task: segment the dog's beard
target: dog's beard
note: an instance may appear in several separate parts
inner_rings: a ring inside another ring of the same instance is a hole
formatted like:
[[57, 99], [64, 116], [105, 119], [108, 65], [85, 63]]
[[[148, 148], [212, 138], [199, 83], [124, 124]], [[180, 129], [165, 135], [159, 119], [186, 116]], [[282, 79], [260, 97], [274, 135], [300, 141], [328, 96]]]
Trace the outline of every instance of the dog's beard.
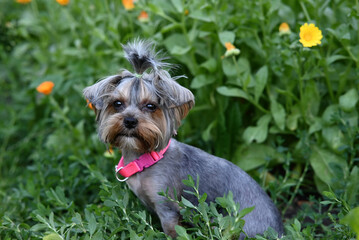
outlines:
[[119, 148], [133, 151], [142, 152], [154, 151], [163, 141], [164, 136], [163, 135], [164, 129], [161, 131], [160, 127], [154, 122], [150, 119], [138, 119], [138, 124], [135, 128], [131, 129], [126, 128], [123, 124], [124, 117], [121, 115], [112, 115], [100, 125], [104, 127], [102, 129], [100, 126], [100, 136], [103, 141]]

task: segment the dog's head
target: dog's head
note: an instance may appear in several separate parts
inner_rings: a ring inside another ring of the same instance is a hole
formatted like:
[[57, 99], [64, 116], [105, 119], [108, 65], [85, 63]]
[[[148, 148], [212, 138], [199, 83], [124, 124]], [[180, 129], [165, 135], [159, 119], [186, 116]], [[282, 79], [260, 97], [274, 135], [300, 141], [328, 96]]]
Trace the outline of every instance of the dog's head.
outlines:
[[83, 93], [85, 97], [92, 105], [95, 110], [99, 136], [102, 141], [127, 150], [141, 152], [158, 151], [164, 148], [177, 129], [180, 125], [182, 120], [188, 113], [194, 104], [194, 97], [191, 91], [178, 84], [175, 80], [165, 69], [171, 66], [167, 63], [163, 62], [155, 51], [152, 42], [137, 40], [123, 46], [127, 60], [134, 66], [135, 74], [127, 70], [123, 70], [120, 74], [108, 77], [91, 86], [85, 88]]

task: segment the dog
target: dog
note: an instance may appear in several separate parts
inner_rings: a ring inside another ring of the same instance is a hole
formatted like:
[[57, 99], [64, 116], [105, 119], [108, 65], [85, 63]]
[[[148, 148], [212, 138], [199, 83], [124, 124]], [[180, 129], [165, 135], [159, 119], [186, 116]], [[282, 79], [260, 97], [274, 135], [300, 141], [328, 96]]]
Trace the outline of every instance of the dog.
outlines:
[[169, 190], [170, 195], [178, 199], [182, 196], [195, 204], [197, 199], [183, 190], [187, 189], [181, 181], [190, 175], [195, 179], [199, 175], [199, 190], [201, 194], [207, 193], [207, 202], [214, 201], [216, 197], [222, 197], [231, 191], [236, 202], [240, 204], [241, 209], [255, 206], [254, 210], [244, 217], [245, 224], [243, 229], [249, 237], [253, 237], [257, 234], [261, 234], [270, 226], [282, 236], [283, 228], [281, 217], [276, 207], [269, 197], [252, 178], [236, 165], [224, 159], [209, 154], [197, 148], [180, 142], [172, 138], [195, 102], [192, 92], [175, 81], [180, 77], [172, 77], [167, 70], [171, 67], [155, 48], [152, 42], [137, 39], [123, 46], [126, 58], [134, 68], [134, 74], [127, 70], [123, 70], [117, 75], [107, 77], [91, 86], [84, 89], [83, 95], [92, 105], [95, 111], [99, 138], [104, 142], [121, 149], [122, 157], [116, 169], [118, 179], [127, 183], [129, 187], [142, 202], [159, 216], [164, 233], [172, 237], [176, 237], [175, 225], [180, 224], [180, 209], [176, 203], [168, 201], [157, 193]]

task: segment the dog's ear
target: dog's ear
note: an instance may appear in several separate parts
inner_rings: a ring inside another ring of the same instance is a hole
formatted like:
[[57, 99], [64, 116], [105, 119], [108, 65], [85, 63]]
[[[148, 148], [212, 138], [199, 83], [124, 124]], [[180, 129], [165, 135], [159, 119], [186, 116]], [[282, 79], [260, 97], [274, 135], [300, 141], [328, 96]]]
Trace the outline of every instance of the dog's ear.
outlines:
[[175, 86], [176, 90], [173, 95], [175, 99], [173, 100], [175, 100], [173, 104], [170, 108], [173, 108], [175, 112], [176, 118], [180, 121], [185, 118], [190, 110], [191, 110], [195, 103], [194, 96], [190, 90], [181, 86], [177, 82], [173, 81], [172, 85], [173, 84], [178, 86]]
[[177, 128], [180, 124], [182, 119], [186, 117], [188, 113], [194, 105], [195, 101], [194, 96], [190, 90], [184, 87], [179, 84], [170, 76], [168, 72], [164, 70], [160, 70], [157, 74], [153, 81], [153, 83], [156, 89], [157, 93], [164, 102], [162, 103], [168, 108], [173, 110], [173, 117], [176, 121]]
[[86, 99], [90, 103], [91, 103], [95, 111], [96, 112], [104, 107], [104, 97], [109, 93], [113, 91], [118, 85], [122, 78], [122, 76], [120, 75], [115, 75], [106, 78], [98, 82], [91, 86], [87, 87], [83, 90], [83, 94]]

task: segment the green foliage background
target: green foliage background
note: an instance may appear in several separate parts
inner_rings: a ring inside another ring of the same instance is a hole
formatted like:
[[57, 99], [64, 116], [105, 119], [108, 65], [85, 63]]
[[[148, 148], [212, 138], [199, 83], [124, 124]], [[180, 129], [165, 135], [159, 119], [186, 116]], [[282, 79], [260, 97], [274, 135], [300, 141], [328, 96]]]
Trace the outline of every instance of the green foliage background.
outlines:
[[[54, 0], [33, 0], [28, 5], [9, 1], [0, 1], [0, 117], [0, 239], [152, 239], [165, 238], [155, 216], [151, 216], [127, 188], [114, 180], [113, 168], [120, 154], [105, 155], [106, 147], [97, 139], [93, 114], [82, 97], [82, 89], [105, 76], [116, 74], [123, 68], [131, 67], [124, 59], [121, 44], [138, 37], [154, 40], [158, 49], [163, 49], [179, 67], [172, 71], [173, 75], [187, 75], [180, 83], [193, 91], [196, 97], [196, 105], [179, 130], [178, 139], [230, 160], [249, 172], [270, 194], [284, 215], [287, 239], [353, 239], [358, 220], [359, 190], [359, 136], [358, 132], [359, 68], [359, 0], [321, 0], [283, 1], [279, 0], [241, 1], [202, 0], [194, 1], [174, 0], [136, 1], [134, 10], [126, 11], [120, 1], [110, 0], [99, 1], [73, 0], [63, 7]], [[314, 23], [323, 33], [322, 45], [305, 49], [299, 42], [299, 28], [304, 22]], [[37, 92], [36, 88], [42, 81], [54, 81], [55, 87], [48, 97]], [[240, 49], [240, 55], [223, 58], [227, 41]], [[281, 22], [288, 22], [292, 32], [286, 35], [279, 35], [278, 28]], [[144, 9], [149, 15], [149, 22], [140, 22], [137, 17]], [[298, 202], [307, 202], [299, 209]]]

